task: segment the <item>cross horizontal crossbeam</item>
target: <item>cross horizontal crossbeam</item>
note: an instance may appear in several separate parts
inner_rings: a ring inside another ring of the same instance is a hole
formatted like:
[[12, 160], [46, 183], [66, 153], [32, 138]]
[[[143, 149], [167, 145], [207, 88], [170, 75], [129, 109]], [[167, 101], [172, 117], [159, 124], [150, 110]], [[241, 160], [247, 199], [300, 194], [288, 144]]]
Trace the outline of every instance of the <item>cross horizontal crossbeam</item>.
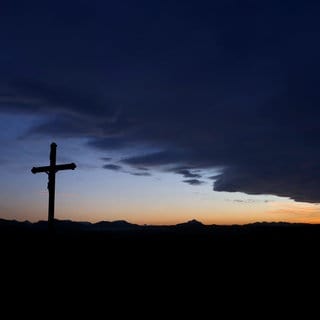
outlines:
[[51, 172], [49, 171], [53, 169], [55, 173], [56, 172], [63, 170], [73, 170], [76, 168], [76, 164], [74, 163], [70, 163], [68, 164], [56, 165], [52, 168], [51, 166], [33, 167], [31, 170], [31, 171], [33, 174], [45, 172]]

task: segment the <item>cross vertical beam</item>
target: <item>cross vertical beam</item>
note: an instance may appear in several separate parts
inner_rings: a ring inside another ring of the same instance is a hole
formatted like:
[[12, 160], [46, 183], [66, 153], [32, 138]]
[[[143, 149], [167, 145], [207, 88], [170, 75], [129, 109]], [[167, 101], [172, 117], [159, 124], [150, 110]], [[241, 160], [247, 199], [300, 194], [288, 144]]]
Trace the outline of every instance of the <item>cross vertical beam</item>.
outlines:
[[48, 191], [49, 195], [48, 210], [48, 225], [49, 231], [53, 232], [54, 224], [54, 220], [55, 198], [55, 176], [58, 171], [67, 170], [73, 170], [77, 167], [75, 163], [64, 164], [58, 165], [56, 163], [56, 154], [57, 144], [53, 142], [50, 147], [50, 165], [41, 167], [33, 167], [31, 171], [33, 174], [40, 173], [48, 173]]
[[48, 191], [49, 195], [48, 212], [48, 225], [49, 231], [53, 231], [54, 218], [55, 198], [55, 176], [56, 170], [55, 172], [56, 162], [56, 151], [57, 145], [56, 143], [52, 143], [50, 147], [51, 147], [50, 152], [50, 168], [48, 174]]

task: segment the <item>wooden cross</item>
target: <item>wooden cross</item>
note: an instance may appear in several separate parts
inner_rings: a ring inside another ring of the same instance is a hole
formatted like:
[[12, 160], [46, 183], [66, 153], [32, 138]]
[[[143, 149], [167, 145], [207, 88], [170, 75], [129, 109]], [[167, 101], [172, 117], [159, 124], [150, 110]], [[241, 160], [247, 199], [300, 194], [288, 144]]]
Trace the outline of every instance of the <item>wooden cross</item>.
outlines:
[[55, 176], [58, 171], [65, 170], [73, 170], [77, 167], [75, 163], [56, 165], [56, 152], [57, 144], [52, 142], [50, 153], [50, 165], [41, 167], [33, 167], [31, 171], [34, 174], [43, 172], [48, 174], [48, 190], [49, 194], [48, 217], [48, 224], [49, 230], [53, 231], [54, 220], [54, 216], [55, 194]]

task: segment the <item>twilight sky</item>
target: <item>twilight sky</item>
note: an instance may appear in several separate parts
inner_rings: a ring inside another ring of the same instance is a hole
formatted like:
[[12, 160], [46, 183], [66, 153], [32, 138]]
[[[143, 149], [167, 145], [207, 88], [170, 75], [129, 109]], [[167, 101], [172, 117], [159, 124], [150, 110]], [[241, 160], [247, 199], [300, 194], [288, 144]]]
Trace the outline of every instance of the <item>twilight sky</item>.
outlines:
[[67, 0], [43, 1], [3, 0], [0, 4], [0, 36], [1, 42], [0, 65], [0, 218], [36, 221], [47, 217], [46, 174], [31, 175], [30, 169], [35, 165], [48, 165], [49, 147], [52, 140], [58, 144], [58, 162], [77, 162], [77, 171], [57, 173], [56, 218], [88, 221], [125, 219], [137, 223], [175, 223], [195, 218], [207, 223], [244, 223], [256, 221], [279, 221], [320, 222], [320, 94], [319, 85], [320, 63], [320, 4], [313, 0], [267, 0], [181, 1], [167, 0], [139, 1]]

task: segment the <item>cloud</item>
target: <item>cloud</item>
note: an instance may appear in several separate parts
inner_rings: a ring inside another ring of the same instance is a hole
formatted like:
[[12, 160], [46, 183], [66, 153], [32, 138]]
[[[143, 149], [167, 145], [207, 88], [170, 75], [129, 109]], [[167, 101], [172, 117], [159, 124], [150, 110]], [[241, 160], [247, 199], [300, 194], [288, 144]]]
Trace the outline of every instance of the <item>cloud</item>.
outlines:
[[100, 118], [104, 121], [109, 120], [115, 115], [115, 111], [102, 95], [98, 96], [93, 91], [87, 90], [79, 92], [79, 89], [72, 86], [65, 86], [57, 85], [53, 80], [41, 81], [33, 79], [20, 79], [7, 82], [1, 86], [0, 95], [1, 109], [6, 110], [13, 109], [27, 113], [53, 114], [53, 110], [57, 114], [62, 114], [69, 117], [68, 119], [61, 118], [53, 119], [69, 122], [75, 119], [92, 120], [96, 121]]
[[285, 170], [280, 171], [279, 168], [269, 168], [269, 175], [262, 171], [267, 169], [263, 167], [257, 167], [253, 173], [252, 169], [244, 168], [240, 168], [234, 171], [230, 169], [225, 171], [214, 183], [214, 189], [218, 191], [225, 191], [234, 192], [239, 191], [254, 195], [261, 194], [274, 194], [279, 196], [291, 198], [297, 201], [316, 203], [320, 202], [319, 195], [317, 188], [319, 184], [320, 175], [318, 172], [311, 170], [303, 170], [303, 167], [297, 163], [296, 170], [288, 168]]
[[149, 176], [150, 176], [152, 175], [148, 172], [130, 172], [131, 175], [138, 176], [146, 176], [144, 177]]
[[[184, 182], [197, 185], [202, 175], [211, 175], [219, 169], [220, 174], [211, 176], [214, 190], [252, 194], [270, 194], [292, 198], [298, 201], [320, 202], [320, 147], [319, 142], [320, 94], [318, 87], [320, 68], [320, 47], [315, 39], [320, 32], [318, 21], [320, 3], [303, 1], [292, 12], [278, 1], [258, 2], [250, 11], [238, 1], [230, 0], [227, 5], [212, 1], [202, 6], [170, 5], [160, 1], [138, 9], [132, 4], [126, 12], [115, 2], [108, 11], [103, 3], [77, 6], [77, 13], [68, 14], [75, 2], [69, 0], [66, 10], [36, 8], [37, 14], [30, 17], [18, 8], [14, 16], [4, 8], [2, 23], [9, 19], [2, 45], [1, 59], [8, 59], [9, 63], [1, 62], [0, 89], [0, 112], [41, 116], [42, 121], [29, 130], [28, 135], [56, 136], [84, 138], [91, 150], [119, 152], [123, 164], [138, 170], [142, 168], [174, 172], [185, 178]], [[121, 166], [105, 164], [105, 169], [121, 171]], [[50, 28], [38, 21], [52, 21]], [[119, 28], [119, 16], [124, 24]], [[20, 39], [29, 45], [21, 45]]]
[[183, 182], [187, 183], [193, 186], [196, 186], [204, 184], [204, 182], [197, 179], [185, 179], [187, 180], [183, 180]]
[[183, 175], [183, 177], [188, 178], [201, 178], [201, 175], [197, 173], [193, 173], [188, 169], [187, 169], [181, 168], [183, 169], [179, 169], [175, 170], [175, 173], [178, 174]]
[[144, 167], [138, 167], [135, 169], [142, 171], [149, 171], [149, 169]]
[[[142, 170], [138, 172], [134, 172], [126, 170], [121, 166], [119, 165], [108, 163], [110, 164], [107, 164], [103, 165], [103, 168], [109, 170], [125, 173], [135, 176], [145, 176], [143, 177], [151, 176], [151, 174], [147, 169], [143, 168], [142, 169]], [[111, 158], [104, 158], [106, 157], [102, 158], [106, 161], [110, 161]]]
[[217, 175], [209, 176], [208, 179], [213, 180], [217, 180], [220, 176], [220, 174]]
[[268, 200], [252, 199], [234, 199], [232, 200], [228, 199], [225, 201], [228, 201], [236, 203], [243, 203], [247, 204], [258, 203], [270, 203], [275, 201], [273, 200]]
[[167, 151], [162, 151], [144, 154], [136, 156], [129, 157], [122, 160], [123, 163], [138, 167], [143, 166], [148, 167], [146, 166], [153, 167], [159, 167], [171, 164], [173, 164], [178, 161], [180, 157], [182, 162], [184, 160], [183, 159], [182, 155], [179, 155], [178, 152], [166, 150]]
[[116, 171], [118, 171], [122, 170], [122, 167], [118, 165], [112, 164], [106, 164], [102, 166], [104, 167], [102, 168], [109, 170]]

